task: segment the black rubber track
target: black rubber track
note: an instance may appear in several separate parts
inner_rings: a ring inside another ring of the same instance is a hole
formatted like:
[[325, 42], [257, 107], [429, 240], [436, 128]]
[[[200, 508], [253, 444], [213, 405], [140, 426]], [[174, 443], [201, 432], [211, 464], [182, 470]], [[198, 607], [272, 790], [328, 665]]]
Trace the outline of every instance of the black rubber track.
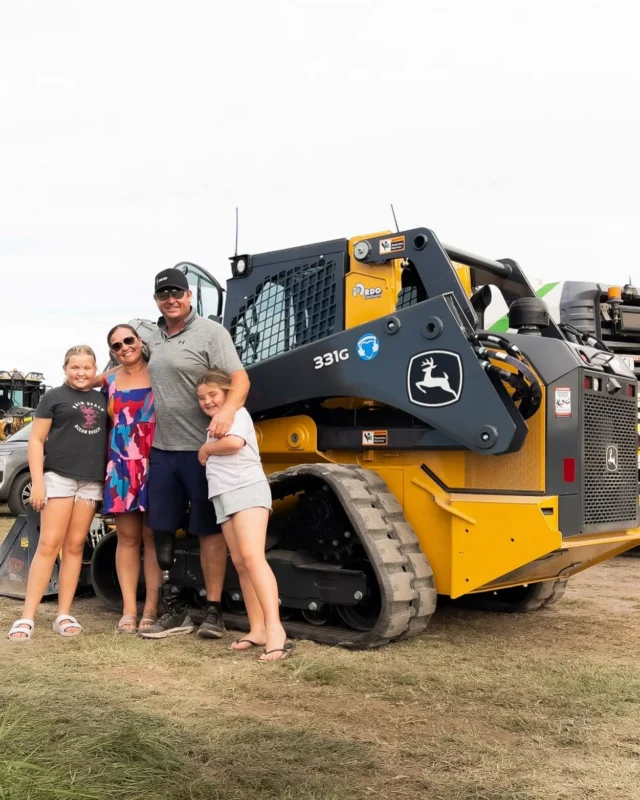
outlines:
[[557, 579], [531, 584], [526, 588], [522, 586], [523, 592], [521, 597], [514, 599], [510, 596], [511, 590], [508, 589], [476, 594], [469, 594], [454, 600], [444, 598], [445, 605], [482, 611], [505, 613], [522, 613], [538, 610], [558, 602], [565, 593], [568, 579]]
[[[316, 626], [298, 621], [282, 621], [289, 636], [352, 649], [369, 649], [414, 636], [424, 631], [435, 609], [437, 596], [432, 570], [428, 560], [422, 551], [415, 533], [405, 518], [401, 507], [382, 479], [372, 471], [348, 465], [324, 464], [307, 464], [295, 466], [269, 476], [270, 484], [275, 493], [280, 482], [291, 482], [295, 488], [295, 477], [303, 479], [310, 476], [326, 483], [339, 500], [375, 571], [381, 594], [382, 606], [380, 615], [372, 631], [358, 632], [345, 627]], [[247, 617], [225, 614], [224, 619], [234, 627], [244, 630], [248, 629]]]
[[520, 609], [516, 609], [519, 611], [530, 611], [537, 610], [556, 603], [563, 597], [568, 583], [568, 579], [559, 579], [554, 581], [547, 581], [535, 584], [535, 590]]

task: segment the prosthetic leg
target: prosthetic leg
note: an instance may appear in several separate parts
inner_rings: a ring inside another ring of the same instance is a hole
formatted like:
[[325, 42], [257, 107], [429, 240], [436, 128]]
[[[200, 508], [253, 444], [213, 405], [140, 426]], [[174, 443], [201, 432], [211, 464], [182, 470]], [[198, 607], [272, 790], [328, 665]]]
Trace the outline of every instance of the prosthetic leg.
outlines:
[[[187, 602], [179, 598], [180, 588], [171, 582], [169, 574], [175, 562], [176, 538], [174, 532], [154, 529], [153, 534], [157, 561], [162, 573], [162, 582], [160, 586], [160, 596], [164, 608], [163, 613], [155, 625], [139, 634], [144, 638], [154, 639], [189, 633], [195, 629], [189, 612]], [[208, 602], [203, 620], [198, 629], [197, 636], [215, 639], [222, 637], [225, 631], [220, 602]]]
[[162, 571], [162, 582], [160, 588], [160, 595], [166, 611], [170, 611], [174, 613], [180, 613], [184, 611], [186, 607], [185, 603], [179, 600], [179, 588], [173, 584], [169, 583], [169, 572], [173, 566], [175, 561], [175, 533], [170, 531], [157, 530], [153, 530], [153, 536], [156, 552], [157, 561], [159, 566]]

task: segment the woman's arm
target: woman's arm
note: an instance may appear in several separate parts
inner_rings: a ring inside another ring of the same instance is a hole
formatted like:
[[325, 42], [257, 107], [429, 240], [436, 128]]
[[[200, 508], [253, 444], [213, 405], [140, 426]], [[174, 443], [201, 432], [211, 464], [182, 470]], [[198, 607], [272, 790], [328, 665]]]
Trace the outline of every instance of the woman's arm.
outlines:
[[118, 365], [98, 375], [97, 375], [92, 379], [91, 384], [91, 388], [101, 388], [104, 382], [108, 376], [122, 369], [122, 365]]
[[28, 444], [28, 462], [32, 480], [31, 504], [35, 511], [40, 511], [44, 505], [45, 495], [45, 490], [43, 474], [44, 466], [44, 444], [50, 431], [53, 420], [49, 418], [34, 418]]

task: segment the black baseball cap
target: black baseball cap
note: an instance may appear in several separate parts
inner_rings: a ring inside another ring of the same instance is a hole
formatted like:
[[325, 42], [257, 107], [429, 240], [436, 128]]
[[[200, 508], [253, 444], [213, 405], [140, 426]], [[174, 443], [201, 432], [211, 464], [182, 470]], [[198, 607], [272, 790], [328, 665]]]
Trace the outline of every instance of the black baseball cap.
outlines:
[[183, 289], [189, 291], [189, 285], [186, 275], [181, 270], [174, 268], [169, 268], [158, 273], [155, 278], [155, 285], [154, 292], [164, 289], [173, 288]]

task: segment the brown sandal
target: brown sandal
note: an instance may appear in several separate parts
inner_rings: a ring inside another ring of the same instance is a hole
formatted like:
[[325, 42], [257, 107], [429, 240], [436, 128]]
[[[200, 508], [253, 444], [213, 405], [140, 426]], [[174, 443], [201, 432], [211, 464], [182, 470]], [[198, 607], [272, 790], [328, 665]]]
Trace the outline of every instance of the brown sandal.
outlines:
[[138, 631], [145, 630], [154, 625], [157, 621], [157, 616], [143, 615], [141, 619], [138, 627]]

